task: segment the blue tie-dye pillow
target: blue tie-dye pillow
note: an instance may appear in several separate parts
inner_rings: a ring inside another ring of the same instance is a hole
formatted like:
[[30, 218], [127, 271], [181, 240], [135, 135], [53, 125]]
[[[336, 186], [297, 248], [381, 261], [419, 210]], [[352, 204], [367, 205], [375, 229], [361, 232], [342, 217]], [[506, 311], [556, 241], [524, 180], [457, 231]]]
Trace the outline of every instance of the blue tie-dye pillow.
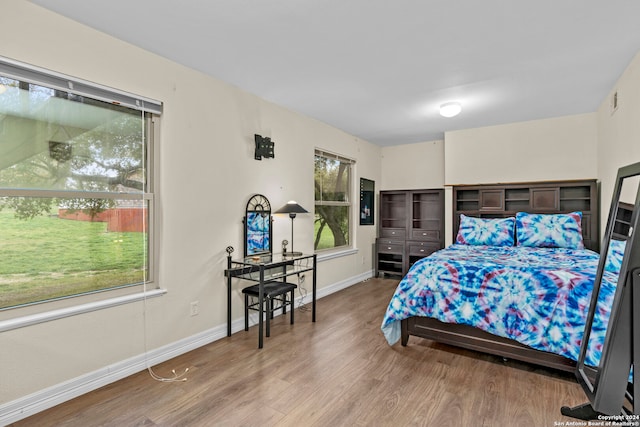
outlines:
[[611, 239], [607, 252], [607, 255], [604, 269], [618, 275], [619, 275], [626, 245], [626, 241], [622, 240]]
[[514, 230], [515, 218], [511, 217], [502, 219], [490, 219], [471, 217], [461, 214], [460, 217], [460, 225], [456, 239], [456, 243], [470, 245], [510, 246], [514, 246]]
[[584, 247], [581, 224], [582, 212], [574, 212], [567, 214], [533, 214], [519, 211], [516, 215], [516, 237], [518, 246], [580, 249], [584, 249]]

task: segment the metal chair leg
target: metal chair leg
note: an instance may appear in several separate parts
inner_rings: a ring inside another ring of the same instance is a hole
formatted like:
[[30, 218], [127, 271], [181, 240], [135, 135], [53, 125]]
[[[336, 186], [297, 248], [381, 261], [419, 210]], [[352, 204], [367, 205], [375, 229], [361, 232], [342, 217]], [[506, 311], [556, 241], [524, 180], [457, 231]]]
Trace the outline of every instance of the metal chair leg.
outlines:
[[249, 329], [249, 298], [248, 294], [245, 293], [244, 297], [245, 301], [244, 308], [245, 331], [248, 331]]
[[[294, 324], [294, 302], [295, 294], [294, 290], [291, 290], [290, 301], [291, 306], [290, 311], [290, 324]], [[286, 293], [285, 295], [285, 301], [286, 299]]]
[[271, 298], [266, 298], [267, 307], [266, 320], [266, 337], [270, 337], [270, 320], [272, 317], [273, 312], [272, 311], [273, 307], [273, 303]]

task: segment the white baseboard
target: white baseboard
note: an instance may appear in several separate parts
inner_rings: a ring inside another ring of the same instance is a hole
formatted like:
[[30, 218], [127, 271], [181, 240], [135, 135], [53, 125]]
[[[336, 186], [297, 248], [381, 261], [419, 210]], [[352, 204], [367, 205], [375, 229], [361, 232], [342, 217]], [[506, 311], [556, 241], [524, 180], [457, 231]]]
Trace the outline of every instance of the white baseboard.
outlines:
[[139, 355], [104, 367], [92, 372], [42, 390], [32, 394], [7, 403], [0, 406], [0, 426], [12, 423], [109, 384], [146, 369], [148, 365], [153, 366], [190, 351], [226, 336], [226, 325], [222, 325], [203, 332], [151, 351], [146, 354]]
[[[58, 384], [4, 404], [0, 405], [0, 426], [5, 426], [104, 386], [161, 363], [222, 338], [226, 337], [226, 325], [223, 324], [197, 334], [148, 352], [104, 367], [92, 372]], [[369, 271], [359, 275], [323, 288], [317, 292], [317, 299], [321, 298], [346, 288], [373, 276], [373, 272]], [[233, 320], [232, 325], [232, 332], [236, 332], [244, 329], [244, 317]], [[309, 290], [303, 300], [305, 304], [311, 302], [311, 290]], [[257, 323], [257, 315], [251, 317], [252, 324]]]

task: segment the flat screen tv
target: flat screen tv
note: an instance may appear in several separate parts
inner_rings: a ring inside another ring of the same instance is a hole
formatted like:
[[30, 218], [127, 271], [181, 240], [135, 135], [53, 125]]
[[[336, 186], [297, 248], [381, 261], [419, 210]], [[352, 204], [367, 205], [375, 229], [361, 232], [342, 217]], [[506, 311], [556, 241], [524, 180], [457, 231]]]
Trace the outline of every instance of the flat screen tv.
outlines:
[[[576, 377], [588, 398], [588, 403], [571, 408], [565, 407], [561, 409], [562, 414], [586, 420], [593, 419], [604, 420], [603, 415], [623, 417], [640, 414], [640, 405], [634, 405], [634, 398], [639, 384], [633, 380], [633, 366], [640, 362], [640, 239], [638, 231], [638, 218], [640, 198], [640, 162], [619, 168], [616, 179], [607, 224], [601, 247], [601, 254], [595, 281], [590, 300], [586, 323], [576, 370]], [[608, 311], [610, 316], [601, 316]], [[608, 418], [615, 421], [621, 418]]]

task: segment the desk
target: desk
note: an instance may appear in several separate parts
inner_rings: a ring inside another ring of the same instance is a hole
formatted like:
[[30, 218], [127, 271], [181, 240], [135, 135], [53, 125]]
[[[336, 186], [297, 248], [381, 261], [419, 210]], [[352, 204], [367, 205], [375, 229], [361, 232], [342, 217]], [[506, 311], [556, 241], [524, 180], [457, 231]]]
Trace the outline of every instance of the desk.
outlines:
[[259, 283], [259, 348], [263, 348], [264, 286], [265, 281], [282, 279], [284, 282], [286, 277], [303, 273], [308, 271], [312, 271], [312, 321], [316, 322], [316, 255], [299, 255], [295, 256], [269, 253], [244, 258], [237, 260], [233, 260], [230, 253], [227, 258], [227, 268], [225, 272], [227, 284], [227, 336], [231, 336], [231, 295], [233, 278], [243, 279]]

